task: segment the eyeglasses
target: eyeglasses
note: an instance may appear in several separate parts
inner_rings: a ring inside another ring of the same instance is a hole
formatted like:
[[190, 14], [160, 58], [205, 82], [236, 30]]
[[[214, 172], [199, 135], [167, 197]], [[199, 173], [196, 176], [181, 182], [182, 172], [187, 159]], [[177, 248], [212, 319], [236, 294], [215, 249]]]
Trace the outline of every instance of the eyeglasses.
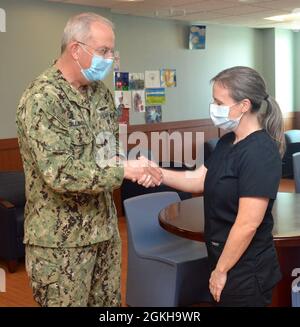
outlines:
[[107, 47], [100, 47], [96, 49], [89, 45], [83, 42], [77, 41], [77, 43], [81, 44], [88, 47], [92, 49], [96, 52], [97, 55], [105, 57], [106, 57], [109, 53], [111, 57], [114, 57], [115, 52], [113, 51], [115, 50]]

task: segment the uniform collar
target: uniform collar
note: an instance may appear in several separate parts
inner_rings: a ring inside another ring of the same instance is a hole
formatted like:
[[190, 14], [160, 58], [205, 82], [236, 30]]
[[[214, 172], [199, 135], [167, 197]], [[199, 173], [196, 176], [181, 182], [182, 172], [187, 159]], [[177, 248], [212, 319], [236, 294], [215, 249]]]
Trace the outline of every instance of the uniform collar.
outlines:
[[64, 93], [70, 102], [74, 102], [81, 107], [85, 108], [86, 109], [91, 110], [91, 106], [90, 106], [92, 94], [93, 93], [92, 88], [92, 84], [88, 85], [87, 87], [87, 91], [86, 95], [81, 94], [78, 90], [73, 87], [64, 77], [62, 73], [55, 65], [56, 61], [55, 60], [53, 64], [50, 68], [50, 74], [52, 75], [58, 86]]

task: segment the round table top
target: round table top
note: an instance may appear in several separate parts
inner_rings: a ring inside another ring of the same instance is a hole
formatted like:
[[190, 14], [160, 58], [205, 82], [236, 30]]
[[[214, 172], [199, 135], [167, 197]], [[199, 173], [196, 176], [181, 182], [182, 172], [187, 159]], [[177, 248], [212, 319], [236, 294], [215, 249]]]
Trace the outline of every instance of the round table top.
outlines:
[[[204, 214], [203, 197], [195, 197], [193, 198], [172, 204], [160, 211], [159, 216], [159, 222], [162, 227], [170, 232], [180, 236], [194, 240], [204, 241]], [[274, 219], [273, 237], [277, 246], [300, 246], [300, 194], [292, 193], [278, 193], [272, 211]]]

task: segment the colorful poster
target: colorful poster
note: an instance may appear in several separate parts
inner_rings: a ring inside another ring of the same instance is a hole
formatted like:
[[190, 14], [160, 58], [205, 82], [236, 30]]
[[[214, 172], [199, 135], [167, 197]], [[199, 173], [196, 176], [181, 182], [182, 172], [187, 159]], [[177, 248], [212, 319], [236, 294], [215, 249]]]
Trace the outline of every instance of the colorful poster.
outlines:
[[143, 90], [133, 90], [132, 93], [132, 103], [134, 111], [139, 112], [145, 112], [145, 91]]
[[205, 40], [206, 30], [206, 26], [194, 25], [192, 26], [190, 26], [189, 43], [189, 49], [205, 49]]
[[115, 51], [114, 58], [114, 70], [115, 72], [120, 71], [120, 55], [119, 51]]
[[129, 124], [129, 108], [123, 108], [120, 116], [119, 117], [118, 122], [121, 124]]
[[129, 89], [132, 90], [140, 90], [144, 89], [145, 85], [144, 80], [144, 73], [129, 73]]
[[115, 80], [115, 90], [128, 90], [129, 86], [129, 73], [127, 72], [114, 72]]
[[160, 73], [161, 87], [176, 87], [176, 70], [174, 69], [161, 69]]
[[131, 100], [131, 92], [129, 91], [115, 91], [115, 104], [117, 111], [120, 123], [128, 123], [129, 119], [129, 109], [130, 109], [132, 105]]
[[162, 115], [161, 106], [146, 106], [145, 119], [146, 123], [158, 123], [162, 121]]
[[158, 71], [145, 71], [145, 88], [159, 88], [160, 86], [160, 71], [156, 70]]
[[115, 91], [115, 104], [117, 108], [121, 105], [126, 108], [131, 108], [132, 104], [131, 99], [131, 92], [129, 91]]
[[165, 104], [165, 89], [163, 88], [148, 88], [145, 93], [146, 95], [146, 101], [147, 105], [158, 105]]

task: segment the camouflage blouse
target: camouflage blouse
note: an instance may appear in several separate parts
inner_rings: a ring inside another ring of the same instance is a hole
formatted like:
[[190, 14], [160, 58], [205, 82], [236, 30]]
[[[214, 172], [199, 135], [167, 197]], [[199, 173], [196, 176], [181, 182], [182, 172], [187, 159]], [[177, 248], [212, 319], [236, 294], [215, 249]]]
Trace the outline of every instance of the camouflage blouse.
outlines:
[[55, 66], [51, 66], [30, 85], [21, 98], [17, 113], [17, 123], [19, 144], [26, 178], [26, 187], [25, 230], [24, 243], [48, 247], [72, 247], [89, 245], [109, 239], [117, 230], [117, 222], [116, 211], [112, 197], [112, 190], [120, 186], [123, 178], [123, 167], [111, 164], [110, 159], [118, 154], [118, 127], [115, 107], [111, 93], [102, 82], [95, 82], [86, 87], [86, 91], [84, 95], [70, 85]]

